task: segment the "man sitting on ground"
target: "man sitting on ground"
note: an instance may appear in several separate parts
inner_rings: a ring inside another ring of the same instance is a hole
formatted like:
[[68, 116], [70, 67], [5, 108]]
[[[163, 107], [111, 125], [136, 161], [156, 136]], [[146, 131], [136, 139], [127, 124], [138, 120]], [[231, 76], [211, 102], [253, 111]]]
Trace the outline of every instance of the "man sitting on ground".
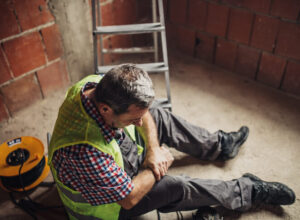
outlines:
[[193, 178], [185, 176], [171, 176], [166, 174], [174, 159], [168, 148], [162, 146], [163, 144], [203, 160], [227, 160], [235, 157], [238, 153], [240, 147], [247, 138], [249, 130], [245, 125], [236, 132], [227, 133], [220, 130], [212, 134], [204, 129], [191, 124], [179, 117], [161, 108], [154, 98], [154, 92], [152, 82], [147, 73], [141, 69], [131, 64], [123, 64], [112, 69], [102, 78], [96, 75], [88, 76], [69, 89], [65, 100], [60, 108], [49, 149], [49, 163], [58, 188], [59, 194], [71, 219], [125, 219], [144, 214], [155, 209], [166, 212], [196, 209], [205, 206], [217, 205], [233, 210], [247, 211], [253, 204], [289, 205], [295, 202], [295, 193], [282, 183], [266, 182], [251, 174], [245, 174], [240, 178], [228, 181]]

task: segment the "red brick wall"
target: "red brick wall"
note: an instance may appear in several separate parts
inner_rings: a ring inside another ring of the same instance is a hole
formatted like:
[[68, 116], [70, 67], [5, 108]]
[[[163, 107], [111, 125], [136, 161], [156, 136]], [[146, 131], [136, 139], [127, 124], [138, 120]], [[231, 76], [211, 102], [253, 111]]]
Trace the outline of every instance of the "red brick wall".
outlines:
[[[132, 24], [137, 23], [137, 0], [100, 0], [101, 13], [102, 25], [113, 25]], [[103, 37], [103, 47], [107, 49], [118, 48], [125, 48], [127, 47], [136, 46], [134, 42], [138, 42], [136, 35], [107, 35]], [[104, 54], [104, 64], [109, 64], [114, 61], [120, 58], [120, 55], [116, 54]]]
[[241, 74], [273, 87], [295, 95], [300, 96], [300, 0], [166, 0], [167, 4], [167, 34], [169, 46], [174, 47], [187, 54], [217, 65], [227, 70]]
[[67, 86], [69, 79], [65, 61], [63, 59], [63, 50], [59, 30], [49, 9], [45, 0], [2, 0], [0, 3], [0, 94], [0, 122], [12, 116], [18, 111], [37, 101], [42, 99], [57, 89]]

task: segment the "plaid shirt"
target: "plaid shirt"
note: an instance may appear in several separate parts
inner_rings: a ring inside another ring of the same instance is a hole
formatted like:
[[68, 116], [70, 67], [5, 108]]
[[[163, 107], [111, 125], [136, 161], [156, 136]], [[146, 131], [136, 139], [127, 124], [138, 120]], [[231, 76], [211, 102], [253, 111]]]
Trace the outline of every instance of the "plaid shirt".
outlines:
[[[125, 171], [122, 170], [116, 163], [111, 155], [104, 153], [93, 147], [87, 144], [79, 144], [62, 148], [56, 151], [53, 157], [53, 165], [57, 172], [59, 180], [66, 185], [75, 190], [80, 192], [83, 197], [92, 205], [98, 205], [116, 202], [125, 198], [132, 190], [134, 186], [130, 178]], [[115, 137], [115, 131], [105, 123], [95, 105], [88, 97], [83, 94], [85, 90], [95, 87], [96, 83], [88, 83], [81, 89], [81, 100], [85, 109], [89, 116], [93, 118], [97, 123], [105, 139], [108, 143]], [[123, 136], [119, 139], [117, 139], [118, 144], [122, 144]]]

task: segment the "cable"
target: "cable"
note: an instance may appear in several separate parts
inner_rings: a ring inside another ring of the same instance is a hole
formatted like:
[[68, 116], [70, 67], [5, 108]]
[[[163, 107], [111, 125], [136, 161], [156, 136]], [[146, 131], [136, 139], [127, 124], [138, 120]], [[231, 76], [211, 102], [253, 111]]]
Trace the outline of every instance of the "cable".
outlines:
[[[11, 189], [13, 188], [16, 189], [21, 189], [23, 184], [25, 187], [30, 185], [36, 181], [41, 175], [45, 167], [46, 163], [45, 155], [41, 160], [34, 168], [29, 171], [22, 174], [19, 172], [17, 176], [7, 177], [1, 176], [1, 181], [4, 187]], [[22, 170], [25, 160], [24, 162], [24, 157], [23, 153], [21, 153], [23, 149], [20, 150], [21, 156], [20, 154], [21, 163], [21, 167], [20, 167]], [[20, 178], [21, 176], [21, 180], [20, 182]], [[21, 183], [22, 180], [22, 185]]]
[[[22, 188], [22, 193], [24, 193], [27, 200], [25, 199], [21, 199], [18, 201], [16, 201], [15, 196], [14, 198], [13, 193], [18, 191], [12, 190], [11, 190], [12, 186], [8, 186], [7, 181], [5, 186], [12, 191], [9, 194], [11, 199], [14, 204], [23, 210], [28, 214], [35, 220], [37, 220], [37, 218], [34, 212], [37, 210], [46, 210], [51, 209], [62, 208], [65, 206], [44, 206], [43, 204], [33, 201], [28, 194], [28, 190], [25, 190], [25, 185], [23, 181], [23, 179], [24, 175], [21, 175], [21, 171], [25, 162], [24, 159], [25, 157], [23, 149], [20, 156], [21, 158], [21, 164], [18, 172], [18, 176], [19, 183]], [[38, 177], [36, 179], [38, 178], [41, 172], [39, 172], [41, 167], [44, 167], [45, 164], [45, 157], [43, 157], [42, 161], [44, 161], [43, 163], [39, 163], [39, 168], [34, 170], [36, 171], [34, 172], [30, 172], [30, 174], [34, 174], [36, 175], [39, 173]], [[40, 164], [44, 164], [44, 165], [40, 165]], [[51, 186], [50, 183], [49, 186]]]
[[183, 216], [181, 212], [180, 211], [176, 211], [177, 217], [178, 220], [183, 220]]
[[161, 220], [159, 211], [157, 210], [156, 209], [157, 213], [157, 219], [160, 220]]
[[[177, 220], [183, 220], [184, 219], [182, 214], [181, 211], [177, 211], [176, 210]], [[160, 220], [161, 220], [159, 210], [155, 210], [157, 211], [157, 219]]]

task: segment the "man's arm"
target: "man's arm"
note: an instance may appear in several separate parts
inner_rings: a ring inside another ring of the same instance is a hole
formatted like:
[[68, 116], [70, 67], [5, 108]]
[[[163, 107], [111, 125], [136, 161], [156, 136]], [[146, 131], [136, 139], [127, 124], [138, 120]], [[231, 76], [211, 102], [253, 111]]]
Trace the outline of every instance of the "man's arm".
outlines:
[[136, 205], [151, 189], [153, 186], [155, 182], [155, 178], [153, 173], [151, 169], [147, 168], [136, 176], [133, 180], [134, 187], [130, 194], [125, 197], [126, 198], [117, 202], [120, 205], [125, 209], [130, 209]]
[[[156, 125], [149, 111], [147, 111], [145, 115], [143, 117], [143, 124], [141, 127], [137, 127], [137, 128], [139, 132], [142, 136], [146, 144], [147, 152], [145, 159], [144, 165], [152, 170], [155, 176], [156, 180], [159, 180], [166, 174], [169, 167], [173, 161], [174, 159], [168, 149], [164, 148], [164, 149], [159, 146], [157, 131]], [[168, 151], [168, 153], [167, 157], [163, 156], [165, 154], [161, 151]]]
[[[124, 199], [117, 202], [120, 205], [125, 209], [130, 209], [136, 205], [152, 188], [156, 180], [154, 173], [150, 168], [146, 168], [146, 169], [137, 175], [132, 181], [134, 185], [133, 189]], [[161, 149], [162, 156], [167, 162], [167, 166], [166, 171], [172, 163], [173, 162], [173, 158], [168, 149], [163, 147]]]

